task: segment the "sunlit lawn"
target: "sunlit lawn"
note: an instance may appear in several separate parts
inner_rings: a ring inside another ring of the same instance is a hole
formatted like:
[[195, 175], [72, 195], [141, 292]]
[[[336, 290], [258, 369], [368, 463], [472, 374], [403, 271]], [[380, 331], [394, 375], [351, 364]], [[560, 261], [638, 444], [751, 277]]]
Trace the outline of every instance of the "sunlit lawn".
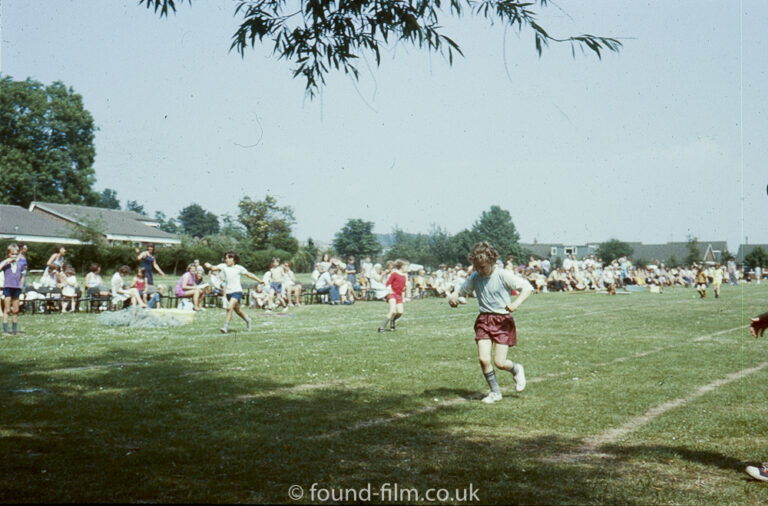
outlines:
[[477, 308], [474, 300], [454, 310], [439, 298], [409, 302], [396, 333], [375, 332], [386, 311], [384, 303], [363, 302], [350, 306], [304, 306], [283, 317], [251, 311], [255, 328], [248, 333], [236, 318], [230, 335], [219, 334], [224, 311], [210, 308], [189, 325], [172, 329], [142, 330], [100, 326], [93, 314], [21, 316], [22, 335], [0, 340], [0, 500], [9, 502], [292, 502], [291, 485], [303, 487], [300, 502], [322, 502], [317, 489], [371, 490], [370, 502], [414, 502], [415, 497], [396, 497], [391, 489], [447, 489], [449, 503], [471, 486], [482, 503], [767, 503], [768, 485], [749, 481], [743, 466], [768, 460], [768, 366], [768, 342], [749, 338], [746, 328], [749, 316], [768, 310], [768, 285], [724, 288], [722, 297], [700, 300], [691, 288], [610, 297], [596, 294], [544, 294], [533, 296], [516, 315], [520, 342], [512, 357], [525, 365], [530, 385], [517, 395], [510, 375], [498, 373], [505, 399], [490, 407], [476, 400], [488, 390], [477, 363], [472, 327]]

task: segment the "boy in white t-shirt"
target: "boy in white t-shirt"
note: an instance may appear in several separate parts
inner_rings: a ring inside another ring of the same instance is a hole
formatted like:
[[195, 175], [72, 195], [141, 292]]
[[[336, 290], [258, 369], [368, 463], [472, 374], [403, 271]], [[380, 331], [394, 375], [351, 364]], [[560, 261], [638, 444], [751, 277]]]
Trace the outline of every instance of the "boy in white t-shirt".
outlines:
[[251, 319], [245, 315], [240, 307], [240, 303], [243, 293], [240, 277], [244, 275], [260, 283], [262, 282], [258, 277], [239, 265], [239, 256], [235, 251], [230, 251], [225, 254], [225, 263], [214, 266], [207, 262], [204, 264], [205, 268], [214, 271], [219, 271], [225, 284], [225, 295], [228, 302], [224, 326], [219, 330], [223, 333], [228, 333], [229, 325], [234, 311], [246, 322], [247, 330], [251, 330]]
[[[474, 324], [479, 361], [486, 380], [490, 388], [490, 393], [481, 401], [485, 403], [495, 403], [503, 398], [496, 378], [493, 366], [511, 372], [518, 392], [525, 388], [526, 380], [522, 364], [507, 359], [509, 347], [517, 345], [516, 327], [512, 314], [529, 297], [533, 290], [529, 282], [512, 271], [501, 268], [495, 264], [499, 254], [487, 241], [475, 244], [469, 256], [469, 261], [473, 264], [474, 271], [459, 288], [447, 298], [451, 307], [458, 307], [460, 297], [466, 297], [475, 292], [480, 312]], [[516, 290], [519, 294], [511, 303], [510, 290]], [[491, 362], [492, 347], [496, 348]]]

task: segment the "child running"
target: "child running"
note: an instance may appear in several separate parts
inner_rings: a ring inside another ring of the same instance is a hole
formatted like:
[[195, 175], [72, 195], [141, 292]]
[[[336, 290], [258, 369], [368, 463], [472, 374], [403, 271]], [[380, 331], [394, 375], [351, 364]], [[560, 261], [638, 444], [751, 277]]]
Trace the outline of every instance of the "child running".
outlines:
[[[526, 383], [523, 365], [507, 359], [508, 347], [516, 345], [516, 327], [512, 314], [534, 291], [529, 282], [512, 271], [500, 268], [496, 264], [498, 254], [488, 242], [479, 242], [473, 247], [468, 259], [473, 264], [473, 271], [459, 289], [450, 295], [448, 301], [451, 307], [458, 307], [459, 297], [468, 296], [475, 292], [478, 302], [480, 312], [474, 324], [479, 359], [483, 374], [490, 388], [490, 393], [481, 401], [488, 404], [500, 401], [502, 397], [493, 366], [511, 372], [516, 385], [516, 392], [524, 390]], [[520, 293], [510, 305], [511, 289]], [[491, 359], [492, 343], [495, 343], [495, 352], [492, 366]]]
[[378, 328], [378, 332], [396, 331], [396, 320], [403, 316], [404, 310], [404, 304], [403, 293], [406, 287], [406, 279], [405, 268], [408, 262], [398, 259], [393, 264], [393, 269], [385, 285], [390, 287], [391, 291], [387, 296], [387, 300], [389, 305], [389, 312], [381, 327]]
[[220, 271], [225, 285], [225, 293], [228, 303], [224, 326], [219, 330], [223, 333], [228, 333], [233, 311], [246, 322], [247, 330], [251, 330], [251, 319], [243, 313], [240, 307], [243, 291], [240, 280], [240, 276], [244, 275], [260, 283], [262, 282], [258, 277], [239, 265], [239, 256], [235, 251], [230, 251], [225, 254], [225, 263], [214, 266], [207, 262], [204, 264], [205, 268], [214, 271]]
[[19, 249], [16, 244], [12, 244], [7, 247], [6, 252], [7, 258], [0, 263], [0, 270], [4, 275], [3, 292], [4, 298], [2, 301], [4, 305], [4, 310], [0, 311], [3, 321], [3, 335], [10, 335], [8, 328], [8, 315], [12, 314], [12, 334], [18, 334], [18, 323], [19, 301], [22, 289], [22, 283], [25, 265], [18, 262]]

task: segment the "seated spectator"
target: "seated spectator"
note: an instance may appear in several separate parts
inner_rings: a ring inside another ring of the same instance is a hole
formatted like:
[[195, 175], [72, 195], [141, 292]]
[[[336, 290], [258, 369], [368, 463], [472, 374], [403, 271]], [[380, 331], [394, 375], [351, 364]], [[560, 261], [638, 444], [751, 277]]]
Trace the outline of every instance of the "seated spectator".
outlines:
[[[315, 285], [315, 289], [318, 294], [328, 294], [330, 298], [330, 304], [334, 305], [340, 303], [339, 287], [333, 282], [332, 273], [329, 271], [321, 273]], [[335, 268], [333, 268], [334, 272]]]
[[101, 266], [97, 263], [92, 263], [88, 274], [86, 275], [85, 280], [86, 294], [90, 297], [106, 297], [110, 295], [108, 288], [104, 284], [100, 274], [101, 270]]
[[287, 301], [289, 306], [294, 306], [292, 305], [300, 306], [302, 303], [302, 292], [303, 288], [301, 283], [297, 282], [294, 272], [292, 270], [292, 264], [288, 261], [283, 262], [283, 270], [285, 275], [284, 282]]
[[61, 290], [59, 286], [59, 268], [54, 265], [46, 268], [41, 278], [40, 283], [39, 293], [44, 294], [46, 301], [46, 311], [54, 311], [59, 309], [61, 297]]
[[77, 301], [80, 289], [76, 277], [74, 268], [70, 265], [66, 265], [65, 268], [64, 273], [60, 273], [59, 280], [62, 297], [61, 313], [67, 312], [67, 307], [70, 307], [69, 312], [74, 312], [77, 307]]
[[249, 293], [250, 298], [249, 305], [252, 308], [259, 308], [269, 312], [276, 308], [274, 301], [272, 296], [264, 290], [265, 285], [263, 283], [259, 283], [252, 288]]
[[111, 293], [113, 303], [119, 306], [124, 306], [130, 303], [131, 306], [147, 307], [141, 298], [137, 289], [129, 287], [125, 279], [130, 272], [130, 267], [123, 265], [119, 269], [113, 276], [111, 280]]
[[381, 264], [378, 263], [374, 265], [370, 280], [369, 279], [370, 288], [373, 292], [373, 298], [377, 300], [384, 300], [388, 293], [388, 288], [386, 285], [386, 280]]
[[159, 308], [161, 307], [161, 298], [165, 295], [169, 288], [165, 285], [161, 284], [156, 287], [153, 285], [148, 285], [147, 292], [149, 296], [148, 307], [152, 309]]
[[203, 291], [205, 287], [197, 284], [196, 279], [198, 271], [195, 264], [191, 262], [188, 266], [186, 271], [179, 280], [176, 286], [174, 293], [178, 298], [192, 298], [193, 310], [198, 311], [203, 309], [202, 305], [204, 297], [203, 296]]

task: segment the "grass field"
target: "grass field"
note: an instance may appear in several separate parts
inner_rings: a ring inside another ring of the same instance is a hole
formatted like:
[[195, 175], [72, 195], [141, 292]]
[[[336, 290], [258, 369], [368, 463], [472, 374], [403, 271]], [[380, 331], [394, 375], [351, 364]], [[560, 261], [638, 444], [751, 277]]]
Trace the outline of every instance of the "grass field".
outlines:
[[22, 335], [0, 339], [0, 500], [7, 502], [318, 502], [332, 498], [375, 502], [431, 502], [473, 503], [765, 504], [768, 500], [768, 485], [749, 481], [743, 466], [768, 460], [768, 338], [756, 341], [747, 332], [748, 317], [768, 310], [768, 284], [723, 288], [722, 298], [700, 300], [692, 288], [614, 296], [591, 294], [544, 294], [532, 296], [516, 314], [520, 344], [510, 355], [525, 365], [529, 382], [526, 391], [516, 395], [511, 375], [498, 373], [505, 399], [491, 406], [477, 401], [488, 389], [478, 367], [472, 330], [476, 301], [452, 310], [441, 298], [410, 302], [395, 334], [375, 332], [386, 311], [383, 303], [293, 308], [291, 317], [254, 315], [254, 330], [246, 332], [241, 321], [233, 321], [231, 335], [219, 334], [224, 312], [212, 309], [196, 316], [193, 324], [172, 329], [139, 330], [104, 327], [90, 314], [21, 316]]

